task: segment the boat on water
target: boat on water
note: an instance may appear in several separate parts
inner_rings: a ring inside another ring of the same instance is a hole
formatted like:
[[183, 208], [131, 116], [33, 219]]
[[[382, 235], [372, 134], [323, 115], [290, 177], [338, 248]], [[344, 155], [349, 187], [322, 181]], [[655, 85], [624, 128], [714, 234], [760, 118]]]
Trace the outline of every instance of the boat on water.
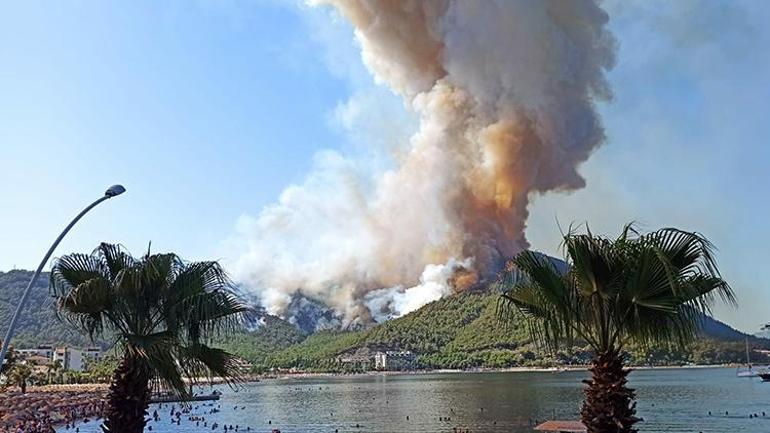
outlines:
[[750, 359], [750, 351], [748, 342], [748, 338], [746, 338], [746, 367], [743, 368], [739, 367], [735, 375], [740, 378], [747, 378], [760, 377], [764, 383], [770, 381], [770, 366], [766, 365], [752, 365]]
[[763, 365], [761, 366], [755, 366], [749, 365], [744, 369], [739, 367], [736, 373], [736, 377], [743, 378], [761, 377], [764, 375], [770, 377], [770, 366]]

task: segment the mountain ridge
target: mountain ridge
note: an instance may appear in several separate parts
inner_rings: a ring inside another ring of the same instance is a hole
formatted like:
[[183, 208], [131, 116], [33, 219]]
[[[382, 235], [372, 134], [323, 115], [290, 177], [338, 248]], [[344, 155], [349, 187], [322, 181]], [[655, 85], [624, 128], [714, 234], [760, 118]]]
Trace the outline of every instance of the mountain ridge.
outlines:
[[[313, 300], [295, 302], [302, 308], [317, 308], [329, 327], [316, 332], [317, 324], [306, 321], [316, 316], [315, 312], [303, 311], [305, 316], [288, 320], [264, 314], [259, 325], [230, 337], [216, 341], [216, 345], [232, 351], [253, 363], [257, 369], [284, 368], [324, 371], [356, 371], [366, 368], [362, 360], [381, 350], [410, 350], [417, 354], [419, 366], [423, 368], [475, 368], [554, 365], [583, 363], [590, 359], [590, 352], [585, 346], [565, 348], [555, 354], [543, 353], [530, 342], [525, 320], [517, 316], [512, 322], [500, 323], [496, 313], [498, 294], [488, 289], [457, 293], [432, 302], [406, 315], [364, 329], [342, 330], [334, 327], [334, 321], [323, 304]], [[702, 336], [685, 351], [666, 348], [648, 348], [630, 347], [628, 351], [632, 362], [638, 364], [647, 362], [661, 364], [742, 362], [745, 357], [745, 340], [755, 347], [769, 348], [770, 340], [748, 335], [708, 316], [704, 321]], [[29, 347], [43, 343], [83, 346], [91, 343], [57, 318], [48, 290], [48, 276], [45, 272], [34, 287], [14, 341], [15, 347]], [[0, 324], [7, 324], [31, 275], [31, 271], [16, 270], [0, 273]]]
[[[293, 368], [301, 370], [336, 371], [356, 371], [366, 369], [367, 360], [377, 351], [392, 350], [408, 350], [417, 354], [418, 366], [422, 368], [499, 368], [519, 366], [548, 366], [566, 364], [585, 364], [591, 359], [590, 349], [584, 346], [565, 347], [554, 355], [540, 351], [530, 340], [525, 319], [516, 314], [514, 320], [501, 324], [496, 313], [499, 296], [495, 293], [476, 291], [455, 294], [430, 303], [409, 314], [360, 331], [323, 331], [311, 334], [301, 343], [289, 346], [263, 360], [261, 365], [266, 368]], [[637, 365], [649, 363], [663, 365], [695, 363], [710, 364], [744, 361], [745, 355], [744, 339], [748, 339], [754, 347], [765, 348], [770, 347], [770, 340], [759, 339], [740, 332], [713, 318], [705, 317], [701, 337], [684, 350], [673, 348], [628, 346], [631, 363]]]

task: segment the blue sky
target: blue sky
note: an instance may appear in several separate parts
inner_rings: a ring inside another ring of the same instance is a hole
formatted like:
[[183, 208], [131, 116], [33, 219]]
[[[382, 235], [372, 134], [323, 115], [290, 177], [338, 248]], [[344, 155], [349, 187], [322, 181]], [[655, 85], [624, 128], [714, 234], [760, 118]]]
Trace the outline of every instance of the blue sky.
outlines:
[[[102, 240], [121, 242], [137, 255], [152, 241], [154, 250], [175, 250], [188, 259], [231, 259], [228, 244], [242, 215], [254, 215], [276, 200], [286, 185], [301, 183], [314, 164], [314, 155], [325, 148], [352, 155], [360, 151], [360, 143], [381, 140], [392, 132], [382, 125], [382, 118], [407, 133], [414, 124], [398, 98], [372, 82], [361, 62], [350, 28], [328, 11], [288, 1], [212, 1], [153, 1], [0, 2], [0, 270], [35, 267], [40, 256], [68, 219], [112, 183], [124, 183], [129, 192], [95, 210], [65, 240], [57, 252], [89, 251]], [[770, 10], [760, 1], [606, 2], [619, 46], [617, 67], [608, 75], [616, 97], [599, 108], [607, 128], [608, 141], [581, 169], [588, 187], [571, 195], [553, 194], [535, 198], [527, 234], [534, 248], [557, 254], [558, 230], [555, 222], [588, 221], [596, 232], [615, 233], [624, 222], [637, 219], [646, 228], [674, 225], [703, 232], [718, 246], [722, 271], [739, 294], [740, 310], [718, 307], [716, 317], [749, 332], [770, 319], [770, 267], [766, 266], [770, 230], [767, 226], [770, 149], [766, 142], [770, 131], [770, 58], [766, 53], [770, 40]]]

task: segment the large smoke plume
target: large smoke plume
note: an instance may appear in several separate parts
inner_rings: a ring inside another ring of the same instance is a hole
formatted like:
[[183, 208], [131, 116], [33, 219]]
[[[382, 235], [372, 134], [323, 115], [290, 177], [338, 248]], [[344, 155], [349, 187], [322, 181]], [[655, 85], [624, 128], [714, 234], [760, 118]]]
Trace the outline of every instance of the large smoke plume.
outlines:
[[258, 291], [267, 309], [280, 315], [297, 292], [329, 304], [350, 320], [403, 314], [450, 292], [452, 284], [466, 286], [496, 273], [502, 260], [528, 247], [525, 232], [530, 194], [559, 190], [571, 190], [585, 186], [577, 169], [603, 141], [604, 133], [593, 102], [611, 97], [604, 73], [614, 64], [614, 40], [605, 28], [609, 17], [594, 0], [503, 0], [465, 1], [443, 0], [326, 0], [353, 24], [365, 64], [377, 81], [392, 88], [419, 117], [419, 129], [411, 138], [407, 149], [394, 147], [395, 168], [370, 179], [354, 161], [329, 152], [318, 156], [315, 169], [303, 185], [286, 188], [278, 203], [264, 209], [257, 218], [242, 222], [240, 229], [245, 245], [235, 267], [238, 279]]

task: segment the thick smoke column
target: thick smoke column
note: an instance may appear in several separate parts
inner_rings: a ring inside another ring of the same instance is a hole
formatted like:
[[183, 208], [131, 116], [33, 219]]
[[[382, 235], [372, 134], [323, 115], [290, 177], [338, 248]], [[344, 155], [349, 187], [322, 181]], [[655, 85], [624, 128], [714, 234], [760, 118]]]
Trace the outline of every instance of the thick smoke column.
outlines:
[[349, 319], [367, 319], [371, 309], [378, 318], [385, 314], [402, 314], [451, 291], [448, 279], [462, 270], [461, 287], [495, 273], [504, 259], [529, 246], [524, 235], [530, 194], [559, 190], [571, 190], [585, 186], [576, 168], [601, 144], [605, 136], [593, 102], [611, 97], [604, 75], [614, 62], [614, 40], [605, 28], [609, 16], [593, 0], [533, 0], [435, 1], [328, 0], [353, 24], [364, 62], [376, 79], [403, 97], [409, 107], [419, 113], [420, 125], [407, 150], [396, 155], [396, 168], [375, 179], [365, 179], [354, 162], [332, 154], [320, 155], [317, 168], [304, 185], [287, 188], [277, 205], [265, 209], [257, 219], [243, 223], [246, 245], [236, 267], [238, 278], [259, 291], [267, 308], [279, 313], [296, 291], [331, 304]]

